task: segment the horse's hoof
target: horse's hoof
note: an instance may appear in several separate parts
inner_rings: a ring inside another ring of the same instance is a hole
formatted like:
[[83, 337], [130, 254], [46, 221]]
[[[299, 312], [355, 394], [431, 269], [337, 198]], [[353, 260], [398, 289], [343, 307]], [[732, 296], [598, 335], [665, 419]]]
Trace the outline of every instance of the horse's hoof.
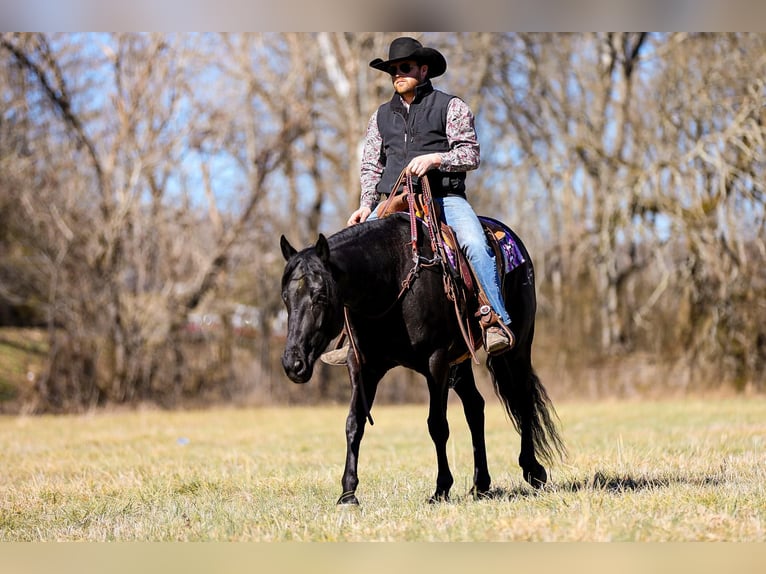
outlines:
[[485, 488], [480, 488], [474, 485], [469, 492], [469, 495], [475, 500], [487, 499], [490, 498], [490, 488], [483, 489]]
[[445, 492], [441, 493], [437, 492], [432, 496], [430, 497], [428, 502], [431, 504], [444, 503], [449, 502], [449, 492]]
[[537, 489], [543, 488], [547, 482], [547, 473], [544, 467], [538, 464], [529, 470], [524, 470], [524, 479], [533, 487]]
[[338, 505], [349, 505], [358, 506], [359, 502], [357, 498], [354, 493], [343, 493], [336, 503]]

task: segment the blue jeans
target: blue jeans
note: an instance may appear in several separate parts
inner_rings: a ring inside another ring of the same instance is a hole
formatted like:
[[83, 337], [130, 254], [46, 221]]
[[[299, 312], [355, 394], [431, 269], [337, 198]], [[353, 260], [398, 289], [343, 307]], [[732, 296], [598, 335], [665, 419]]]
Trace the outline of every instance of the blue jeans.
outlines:
[[[488, 244], [481, 224], [477, 216], [467, 200], [459, 196], [449, 196], [442, 198], [434, 198], [434, 202], [438, 203], [441, 207], [445, 222], [452, 228], [472, 267], [477, 279], [485, 292], [492, 308], [506, 325], [510, 325], [511, 321], [504, 304], [497, 272], [494, 252]], [[376, 219], [374, 210], [368, 220]]]
[[445, 222], [454, 230], [458, 241], [465, 253], [479, 282], [488, 298], [492, 308], [506, 325], [510, 325], [511, 319], [507, 312], [503, 301], [494, 253], [488, 243], [479, 219], [467, 200], [459, 196], [448, 196], [443, 198], [434, 198], [435, 202], [441, 205]]

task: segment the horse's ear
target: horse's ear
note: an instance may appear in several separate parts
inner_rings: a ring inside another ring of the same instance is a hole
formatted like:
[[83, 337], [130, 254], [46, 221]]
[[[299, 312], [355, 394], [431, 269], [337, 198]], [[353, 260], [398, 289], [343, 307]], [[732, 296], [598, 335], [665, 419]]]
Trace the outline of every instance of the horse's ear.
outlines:
[[326, 264], [330, 261], [330, 250], [328, 242], [325, 236], [320, 233], [317, 241], [315, 245], [315, 248], [317, 255], [322, 262]]
[[297, 253], [297, 249], [293, 248], [287, 239], [283, 234], [280, 240], [281, 251], [285, 260], [289, 260], [291, 257]]

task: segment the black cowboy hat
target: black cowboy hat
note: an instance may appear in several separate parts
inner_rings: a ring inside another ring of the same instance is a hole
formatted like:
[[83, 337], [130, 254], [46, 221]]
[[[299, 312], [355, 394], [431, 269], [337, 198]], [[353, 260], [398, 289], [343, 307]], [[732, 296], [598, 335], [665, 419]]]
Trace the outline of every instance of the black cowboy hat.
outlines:
[[393, 62], [411, 59], [416, 61], [420, 64], [427, 64], [429, 68], [428, 77], [433, 78], [442, 75], [446, 70], [447, 64], [443, 55], [435, 49], [425, 47], [416, 39], [409, 37], [401, 37], [392, 41], [389, 49], [388, 60], [384, 60], [377, 58], [369, 63], [370, 66], [381, 71], [388, 72], [389, 67]]

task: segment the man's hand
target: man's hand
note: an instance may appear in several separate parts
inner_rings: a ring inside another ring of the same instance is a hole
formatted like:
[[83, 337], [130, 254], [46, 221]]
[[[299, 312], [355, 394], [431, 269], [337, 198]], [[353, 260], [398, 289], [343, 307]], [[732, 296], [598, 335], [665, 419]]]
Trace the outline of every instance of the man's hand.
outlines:
[[432, 169], [440, 167], [441, 163], [441, 154], [437, 153], [432, 153], [423, 155], [413, 158], [407, 167], [407, 172], [420, 178]]
[[349, 218], [347, 222], [347, 226], [351, 226], [365, 221], [369, 217], [372, 212], [369, 207], [361, 207], [353, 212]]

